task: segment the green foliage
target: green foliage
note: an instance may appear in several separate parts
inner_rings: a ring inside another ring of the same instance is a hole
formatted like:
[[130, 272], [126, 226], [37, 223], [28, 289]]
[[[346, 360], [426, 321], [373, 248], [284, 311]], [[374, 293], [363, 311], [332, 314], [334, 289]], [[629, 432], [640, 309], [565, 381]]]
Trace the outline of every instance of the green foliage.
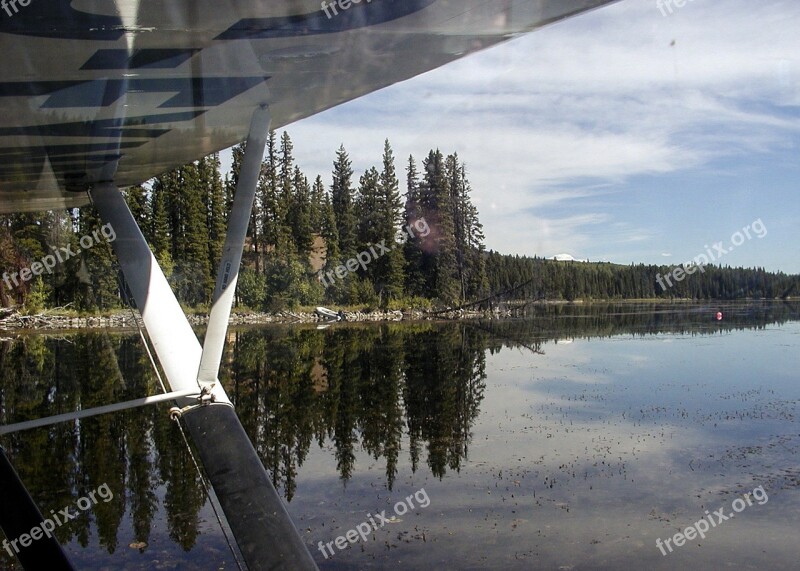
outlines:
[[261, 311], [264, 307], [267, 282], [266, 276], [249, 268], [243, 268], [240, 272], [236, 291], [240, 303], [250, 309]]
[[331, 190], [331, 201], [333, 210], [335, 214], [337, 232], [339, 244], [339, 251], [344, 259], [349, 259], [357, 255], [356, 242], [357, 223], [354, 215], [352, 180], [353, 173], [351, 160], [342, 144], [336, 154], [333, 172], [333, 184]]
[[[403, 249], [406, 262], [405, 291], [409, 294], [415, 296], [423, 296], [426, 291], [426, 260], [418, 237], [414, 237], [406, 242]], [[406, 200], [404, 212], [404, 219], [407, 224], [414, 224], [423, 217], [420, 201], [420, 189], [415, 159], [411, 155], [408, 160]]]
[[220, 164], [219, 155], [215, 153], [199, 161], [200, 181], [201, 187], [205, 190], [202, 194], [206, 218], [206, 227], [208, 231], [208, 256], [212, 267], [216, 268], [220, 260], [227, 227], [227, 214], [225, 190], [220, 173]]
[[295, 167], [293, 182], [293, 193], [287, 213], [287, 225], [290, 231], [295, 251], [302, 257], [307, 259], [310, 254], [313, 241], [311, 190], [308, 180], [300, 171], [299, 167]]
[[351, 280], [351, 298], [350, 303], [357, 304], [365, 304], [371, 306], [377, 306], [379, 299], [377, 295], [372, 281], [366, 277], [356, 277]]
[[189, 261], [181, 261], [175, 264], [175, 268], [169, 281], [178, 299], [190, 306], [193, 306], [205, 303], [211, 297], [207, 291], [205, 281], [207, 277], [206, 268], [200, 267]]
[[386, 309], [390, 311], [409, 311], [413, 310], [422, 311], [429, 311], [434, 309], [432, 300], [422, 297], [401, 297], [403, 298], [392, 299], [387, 304]]
[[[78, 308], [84, 310], [112, 309], [120, 306], [120, 298], [117, 262], [109, 240], [116, 234], [103, 234], [104, 226], [94, 206], [87, 206], [81, 210], [77, 221], [78, 233], [81, 241], [80, 246], [73, 249], [80, 254], [73, 265], [77, 266], [76, 276], [80, 282], [76, 298]], [[84, 247], [84, 243], [92, 245], [88, 248]]]
[[268, 257], [265, 265], [266, 279], [266, 307], [268, 311], [278, 311], [286, 309], [293, 309], [301, 305], [312, 305], [319, 302], [323, 295], [322, 286], [316, 278], [308, 273], [304, 264], [294, 256], [280, 258], [275, 255]]
[[466, 170], [455, 154], [444, 157], [439, 150], [432, 150], [423, 162], [422, 177], [418, 176], [413, 157], [408, 160], [407, 197], [405, 211], [406, 222], [411, 225], [422, 223], [430, 229], [429, 236], [424, 236], [417, 232], [404, 246], [406, 292], [412, 295], [423, 296], [439, 300], [443, 305], [452, 306], [483, 295], [487, 288], [485, 265], [483, 261], [483, 235], [477, 212], [469, 196], [471, 189], [466, 177]]
[[37, 276], [28, 294], [22, 307], [21, 313], [28, 315], [38, 314], [44, 310], [49, 299], [51, 292], [49, 287], [45, 285], [41, 276]]
[[[384, 146], [383, 167], [379, 177], [378, 186], [378, 238], [389, 246], [394, 242], [397, 231], [402, 222], [402, 204], [391, 145], [387, 139]], [[406, 263], [403, 248], [393, 248], [391, 252], [377, 261], [375, 273], [376, 287], [384, 304], [403, 295]]]
[[159, 177], [153, 181], [150, 198], [152, 217], [151, 223], [142, 229], [149, 227], [149, 234], [145, 230], [145, 236], [148, 240], [155, 256], [166, 277], [170, 278], [174, 270], [174, 263], [172, 255], [172, 228], [169, 216], [169, 193], [178, 190], [170, 185], [170, 180], [166, 177]]

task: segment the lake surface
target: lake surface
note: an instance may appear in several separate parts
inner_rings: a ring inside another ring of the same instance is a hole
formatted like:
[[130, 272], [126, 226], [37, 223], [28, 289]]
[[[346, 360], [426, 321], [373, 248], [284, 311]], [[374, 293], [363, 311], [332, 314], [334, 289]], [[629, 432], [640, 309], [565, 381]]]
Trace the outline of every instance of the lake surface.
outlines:
[[[246, 429], [321, 569], [798, 569], [800, 515], [800, 303], [763, 303], [743, 304], [605, 304], [536, 307], [527, 319], [442, 323], [338, 324], [322, 329], [311, 326], [271, 326], [232, 331], [222, 378]], [[0, 437], [0, 441], [44, 513], [62, 509], [106, 483], [114, 494], [55, 531], [77, 567], [88, 569], [237, 569], [177, 425], [167, 417], [168, 406], [158, 406]], [[60, 335], [24, 335], [0, 342], [0, 423], [11, 423], [161, 392], [136, 332], [86, 332]], [[376, 527], [341, 551], [335, 539], [368, 522]], [[709, 530], [682, 543], [675, 535], [691, 527]], [[14, 569], [13, 560], [0, 551], [0, 567]]]

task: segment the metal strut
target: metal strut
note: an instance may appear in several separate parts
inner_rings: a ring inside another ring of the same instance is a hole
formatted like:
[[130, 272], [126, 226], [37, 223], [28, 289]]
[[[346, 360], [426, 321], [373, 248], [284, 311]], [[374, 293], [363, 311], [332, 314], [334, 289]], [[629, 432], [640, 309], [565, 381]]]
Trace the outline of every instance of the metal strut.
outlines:
[[93, 408], [43, 418], [9, 425], [0, 425], [0, 435], [3, 435], [64, 422], [72, 421], [129, 409], [142, 407], [163, 402], [191, 396], [201, 401], [203, 396], [197, 388], [188, 390], [177, 391]]
[[[3, 544], [3, 548], [10, 554], [15, 554], [24, 568], [28, 570], [48, 569], [54, 571], [75, 571], [54, 535], [38, 533], [39, 539], [31, 542], [32, 530], [42, 531], [48, 526], [42, 527], [44, 518], [8, 459], [4, 450], [0, 446], [0, 526], [8, 539]], [[21, 542], [23, 535], [27, 535], [27, 547]]]
[[111, 224], [118, 236], [112, 244], [172, 392], [186, 389], [203, 390], [211, 396], [208, 406], [193, 407], [190, 399], [178, 399], [180, 416], [187, 427], [244, 559], [249, 569], [317, 570], [317, 566], [298, 532], [242, 426], [221, 384], [217, 380], [249, 220], [271, 121], [268, 106], [262, 106], [254, 112], [232, 209], [205, 340], [202, 348], [119, 190], [111, 183], [96, 185], [89, 193], [103, 222]]
[[201, 386], [216, 382], [222, 358], [224, 345], [232, 306], [249, 222], [252, 210], [271, 122], [269, 110], [266, 106], [256, 111], [252, 119], [244, 156], [240, 171], [231, 211], [228, 218], [228, 227], [217, 275], [217, 279], [199, 368], [198, 379]]

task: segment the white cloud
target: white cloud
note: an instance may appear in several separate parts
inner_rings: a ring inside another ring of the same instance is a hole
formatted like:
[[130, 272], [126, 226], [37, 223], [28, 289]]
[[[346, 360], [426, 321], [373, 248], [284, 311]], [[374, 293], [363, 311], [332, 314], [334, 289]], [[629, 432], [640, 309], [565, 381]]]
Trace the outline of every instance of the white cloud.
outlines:
[[[800, 125], [787, 109], [800, 103], [800, 4], [783, 2], [694, 2], [665, 19], [653, 3], [628, 0], [539, 31], [289, 127], [300, 164], [310, 177], [320, 172], [329, 184], [332, 159], [340, 142], [346, 145], [358, 174], [379, 161], [384, 137], [391, 138], [401, 173], [411, 152], [419, 161], [428, 149], [437, 147], [447, 153], [457, 150], [467, 165], [490, 248], [506, 252], [552, 256], [561, 251], [586, 251], [602, 234], [604, 254], [615, 260], [628, 244], [653, 240], [654, 232], [629, 220], [621, 227], [610, 226], [618, 221], [605, 200], [616, 192], [612, 185], [635, 177], [678, 172], [702, 166], [722, 157], [750, 157], [792, 144]], [[665, 245], [651, 244], [649, 249], [656, 258]]]

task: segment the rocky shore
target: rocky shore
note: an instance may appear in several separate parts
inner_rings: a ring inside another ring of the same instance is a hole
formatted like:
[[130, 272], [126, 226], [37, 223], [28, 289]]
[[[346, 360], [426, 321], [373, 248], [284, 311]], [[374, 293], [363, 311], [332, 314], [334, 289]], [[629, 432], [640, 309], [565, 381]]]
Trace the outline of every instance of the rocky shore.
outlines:
[[[45, 312], [33, 315], [25, 315], [9, 310], [0, 312], [0, 330], [66, 330], [103, 328], [124, 329], [137, 327], [136, 319], [141, 320], [138, 312], [124, 311], [102, 316], [75, 317], [66, 315], [52, 314]], [[460, 310], [432, 313], [415, 310], [407, 311], [344, 312], [345, 322], [391, 322], [421, 320], [444, 320], [506, 317], [508, 312], [496, 313]], [[253, 312], [231, 314], [230, 324], [235, 326], [267, 324], [274, 323], [278, 324], [335, 323], [312, 312], [281, 311], [273, 314]], [[208, 315], [200, 314], [192, 314], [187, 317], [192, 325], [203, 326], [208, 322]]]

